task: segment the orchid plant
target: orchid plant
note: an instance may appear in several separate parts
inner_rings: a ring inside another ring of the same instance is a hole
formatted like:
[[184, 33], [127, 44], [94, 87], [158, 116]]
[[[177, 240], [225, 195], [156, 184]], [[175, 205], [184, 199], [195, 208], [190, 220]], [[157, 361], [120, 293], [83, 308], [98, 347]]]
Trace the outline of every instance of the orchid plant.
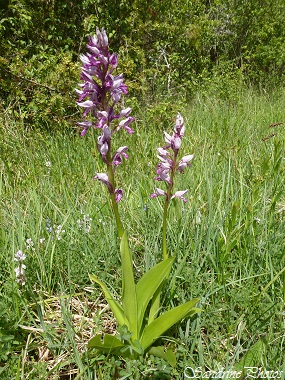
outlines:
[[89, 347], [120, 356], [134, 358], [149, 353], [163, 358], [174, 366], [176, 361], [173, 351], [165, 349], [156, 345], [156, 341], [171, 327], [183, 319], [194, 315], [200, 310], [196, 306], [199, 300], [194, 299], [167, 311], [161, 314], [160, 296], [175, 260], [175, 256], [169, 257], [167, 250], [166, 230], [168, 207], [171, 200], [176, 197], [186, 201], [184, 197], [187, 190], [173, 192], [174, 178], [176, 172], [183, 172], [186, 166], [190, 166], [194, 155], [187, 155], [180, 159], [178, 157], [185, 128], [182, 116], [178, 113], [173, 135], [165, 134], [166, 145], [158, 150], [158, 157], [160, 161], [158, 165], [156, 180], [165, 182], [167, 186], [166, 191], [157, 187], [151, 197], [165, 196], [163, 223], [163, 260], [149, 270], [135, 284], [132, 256], [129, 246], [127, 234], [123, 227], [120, 217], [118, 205], [123, 196], [123, 189], [116, 187], [115, 176], [117, 167], [121, 165], [123, 159], [128, 159], [127, 146], [122, 146], [114, 150], [113, 145], [113, 136], [122, 129], [131, 135], [134, 131], [130, 126], [134, 119], [131, 115], [131, 107], [120, 109], [122, 96], [128, 92], [122, 74], [113, 74], [118, 64], [118, 57], [116, 53], [110, 53], [107, 34], [104, 29], [97, 29], [95, 36], [90, 37], [87, 47], [89, 51], [85, 55], [81, 55], [82, 68], [80, 89], [76, 90], [79, 96], [77, 104], [84, 109], [82, 122], [78, 123], [82, 128], [81, 136], [85, 135], [89, 129], [99, 130], [100, 134], [97, 141], [97, 148], [102, 160], [106, 165], [106, 173], [98, 173], [93, 177], [105, 185], [109, 194], [120, 240], [120, 247], [122, 271], [122, 297], [120, 302], [115, 298], [106, 285], [96, 276], [91, 274], [89, 278], [100, 286], [113, 313], [118, 323], [118, 334], [114, 336], [109, 334], [98, 334], [89, 341]]

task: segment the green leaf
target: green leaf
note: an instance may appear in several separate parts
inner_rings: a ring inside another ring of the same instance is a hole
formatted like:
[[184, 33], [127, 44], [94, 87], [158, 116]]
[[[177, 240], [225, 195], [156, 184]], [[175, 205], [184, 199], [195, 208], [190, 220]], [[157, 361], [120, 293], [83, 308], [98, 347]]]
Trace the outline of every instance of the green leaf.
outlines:
[[156, 318], [159, 311], [160, 305], [161, 293], [163, 285], [163, 282], [158, 288], [155, 293], [151, 301], [151, 304], [148, 317], [148, 324], [150, 324]]
[[166, 349], [162, 346], [157, 346], [151, 348], [148, 353], [154, 356], [159, 357], [163, 359], [169, 363], [172, 367], [175, 367], [176, 365], [176, 357], [172, 349]]
[[141, 343], [144, 350], [145, 350], [154, 343], [156, 339], [157, 339], [165, 332], [171, 327], [181, 320], [187, 316], [193, 315], [202, 310], [194, 307], [200, 299], [193, 299], [168, 311], [156, 319], [146, 327], [142, 336]]
[[[145, 312], [148, 305], [150, 301], [155, 295], [156, 291], [162, 283], [168, 276], [170, 272], [173, 263], [176, 257], [171, 257], [157, 264], [144, 274], [138, 282], [136, 286], [137, 301], [138, 307], [138, 326], [139, 330], [141, 329]], [[156, 296], [157, 302], [152, 306], [154, 306], [150, 321], [151, 323], [155, 313], [157, 313], [159, 306], [159, 301], [160, 297], [157, 298], [160, 294], [156, 294]]]
[[128, 325], [125, 320], [125, 323], [133, 334], [132, 340], [138, 339], [137, 309], [137, 304], [136, 289], [134, 279], [133, 271], [132, 256], [131, 252], [129, 248], [127, 235], [125, 230], [122, 237], [120, 248], [122, 265], [122, 303], [125, 316], [127, 319]]
[[122, 326], [125, 324], [125, 317], [123, 309], [121, 307], [109, 291], [106, 285], [101, 281], [94, 275], [89, 275], [90, 279], [100, 285], [102, 290], [109, 305], [119, 325]]
[[116, 337], [112, 335], [108, 334], [99, 334], [94, 337], [88, 342], [88, 347], [90, 348], [94, 348], [103, 352], [107, 352], [108, 353], [117, 349], [120, 349], [124, 347], [124, 344]]
[[262, 360], [263, 353], [265, 352], [266, 347], [266, 343], [264, 339], [265, 338], [262, 338], [256, 342], [247, 352], [243, 357], [233, 368], [237, 371], [243, 371], [245, 375], [246, 373], [246, 368], [250, 368], [257, 367], [261, 364]]

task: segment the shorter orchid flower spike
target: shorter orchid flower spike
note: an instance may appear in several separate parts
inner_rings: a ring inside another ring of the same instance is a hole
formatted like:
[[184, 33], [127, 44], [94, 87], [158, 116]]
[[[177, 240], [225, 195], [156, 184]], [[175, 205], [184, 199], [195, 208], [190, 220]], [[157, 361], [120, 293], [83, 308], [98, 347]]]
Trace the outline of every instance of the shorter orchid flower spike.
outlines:
[[174, 177], [177, 172], [183, 173], [184, 169], [188, 166], [191, 166], [191, 162], [195, 155], [191, 154], [186, 155], [179, 160], [178, 156], [185, 130], [184, 122], [183, 118], [180, 113], [177, 114], [175, 125], [173, 134], [171, 135], [164, 131], [164, 138], [167, 145], [163, 147], [157, 148], [159, 162], [157, 167], [155, 181], [162, 181], [166, 182], [168, 188], [167, 193], [160, 189], [156, 189], [154, 193], [150, 195], [152, 199], [153, 198], [161, 195], [166, 196], [166, 202], [174, 198], [179, 198], [186, 202], [187, 201], [184, 197], [184, 194], [189, 190], [177, 191], [174, 194], [172, 191], [174, 183]]

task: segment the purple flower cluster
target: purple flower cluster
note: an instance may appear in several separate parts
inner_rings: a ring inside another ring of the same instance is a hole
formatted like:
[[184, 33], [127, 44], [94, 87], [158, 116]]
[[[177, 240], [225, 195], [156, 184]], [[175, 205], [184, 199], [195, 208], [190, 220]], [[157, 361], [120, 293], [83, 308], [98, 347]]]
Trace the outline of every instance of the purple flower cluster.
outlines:
[[171, 137], [168, 133], [164, 132], [165, 138], [167, 145], [161, 148], [157, 149], [158, 153], [158, 157], [160, 161], [157, 168], [155, 180], [160, 181], [165, 181], [168, 185], [168, 190], [167, 192], [159, 188], [156, 188], [154, 193], [150, 197], [152, 198], [160, 196], [165, 196], [168, 201], [176, 197], [181, 198], [184, 202], [188, 201], [184, 197], [185, 193], [189, 190], [176, 191], [173, 195], [172, 191], [173, 185], [173, 180], [174, 176], [177, 171], [183, 173], [185, 168], [188, 166], [191, 166], [191, 162], [195, 155], [187, 155], [178, 160], [178, 154], [181, 146], [182, 140], [185, 130], [184, 122], [182, 116], [178, 113], [175, 124], [174, 131], [173, 135]]
[[[118, 62], [118, 57], [116, 53], [109, 53], [108, 38], [104, 28], [100, 31], [97, 27], [96, 35], [89, 38], [88, 52], [80, 57], [83, 64], [82, 68], [81, 79], [83, 83], [79, 84], [80, 88], [76, 90], [79, 96], [78, 105], [84, 109], [83, 116], [84, 120], [78, 124], [83, 128], [81, 136], [85, 135], [89, 128], [95, 128], [101, 130], [101, 134], [98, 138], [97, 144], [97, 148], [102, 158], [103, 162], [112, 167], [114, 172], [117, 166], [121, 164], [123, 158], [128, 159], [126, 146], [119, 148], [112, 156], [111, 151], [111, 141], [113, 133], [123, 128], [130, 134], [134, 132], [129, 126], [135, 119], [130, 116], [131, 108], [126, 108], [116, 112], [116, 108], [123, 94], [127, 94], [127, 87], [125, 83], [122, 74], [114, 75], [113, 71], [117, 68]], [[98, 173], [94, 178], [99, 180], [106, 185], [110, 193], [116, 195], [116, 201], [120, 200], [122, 196], [122, 189], [115, 189], [107, 173]]]

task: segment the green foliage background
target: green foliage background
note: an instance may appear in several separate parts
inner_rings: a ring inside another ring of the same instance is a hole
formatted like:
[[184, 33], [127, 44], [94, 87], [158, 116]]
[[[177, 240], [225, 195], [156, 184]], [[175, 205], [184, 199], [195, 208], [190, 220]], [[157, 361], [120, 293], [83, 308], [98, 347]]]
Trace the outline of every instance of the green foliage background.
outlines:
[[150, 1], [140, 0], [0, 0], [0, 76], [0, 98], [2, 107], [8, 112], [21, 119], [26, 125], [44, 128], [65, 128], [74, 124], [79, 117], [78, 111], [74, 104], [75, 95], [74, 90], [79, 79], [79, 54], [84, 51], [88, 35], [94, 34], [96, 27], [105, 28], [110, 38], [111, 48], [119, 53], [121, 70], [126, 77], [132, 97], [144, 101], [152, 99], [159, 94], [175, 95], [185, 100], [191, 98], [197, 89], [212, 87], [216, 91], [227, 97], [228, 89], [246, 82], [257, 85], [274, 86], [284, 80], [285, 56], [285, 32], [283, 16], [285, 12], [284, 0], [154, 0]]

